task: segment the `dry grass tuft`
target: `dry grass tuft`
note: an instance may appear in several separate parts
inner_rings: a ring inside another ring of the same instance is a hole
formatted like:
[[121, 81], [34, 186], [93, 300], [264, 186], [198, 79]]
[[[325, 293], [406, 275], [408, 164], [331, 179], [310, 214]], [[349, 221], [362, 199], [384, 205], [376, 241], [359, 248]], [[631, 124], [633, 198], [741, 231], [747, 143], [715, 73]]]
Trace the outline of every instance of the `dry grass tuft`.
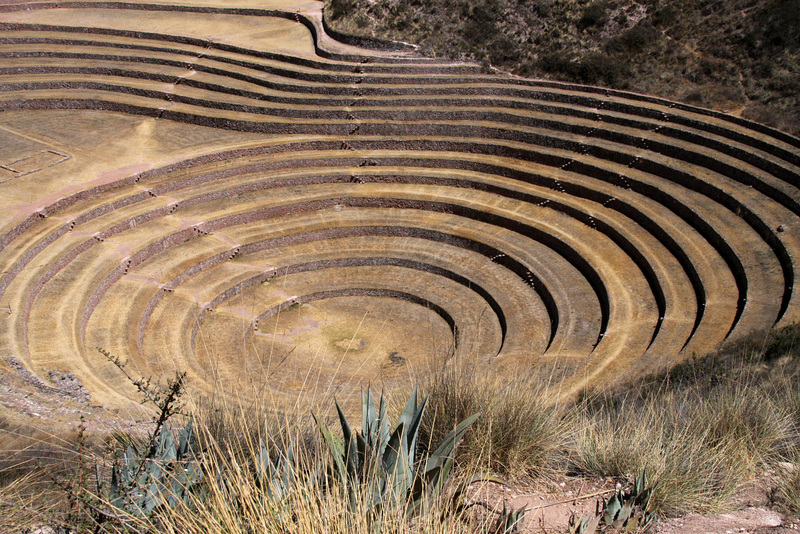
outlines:
[[[732, 497], [740, 486], [762, 471], [791, 460], [800, 442], [800, 365], [795, 348], [799, 327], [790, 327], [766, 333], [755, 333], [702, 358], [695, 358], [674, 367], [660, 376], [650, 377], [621, 391], [598, 396], [583, 403], [571, 457], [574, 467], [586, 473], [617, 476], [633, 474], [646, 467], [659, 486], [651, 501], [656, 510], [667, 515], [686, 512], [720, 512], [729, 508]], [[793, 482], [785, 471], [780, 486], [790, 488]]]
[[535, 375], [504, 377], [489, 374], [466, 364], [447, 365], [422, 381], [421, 390], [430, 396], [420, 435], [422, 443], [438, 443], [458, 422], [475, 413], [482, 414], [459, 448], [458, 461], [464, 470], [487, 470], [513, 480], [537, 475], [551, 469], [567, 437], [570, 424], [566, 410], [556, 404], [548, 390], [548, 384]]
[[[189, 534], [276, 532], [292, 533], [323, 532], [335, 534], [371, 534], [377, 531], [384, 532], [433, 534], [485, 532], [485, 528], [470, 522], [468, 517], [460, 518], [450, 516], [447, 521], [441, 521], [443, 509], [436, 507], [428, 513], [409, 521], [404, 507], [388, 501], [381, 511], [380, 527], [371, 521], [368, 502], [359, 502], [353, 507], [333, 481], [319, 477], [327, 468], [328, 459], [319, 446], [316, 428], [309, 427], [304, 420], [266, 414], [264, 419], [254, 417], [252, 409], [217, 411], [221, 415], [209, 418], [197, 417], [198, 429], [204, 452], [203, 465], [206, 483], [203, 490], [189, 505], [162, 510], [142, 526], [142, 531]], [[269, 444], [274, 456], [285, 451], [290, 444], [301, 470], [293, 486], [280, 498], [270, 498], [255, 473], [255, 467], [260, 461], [260, 439]]]
[[770, 460], [791, 431], [791, 419], [771, 398], [755, 387], [733, 383], [707, 392], [692, 388], [675, 391], [665, 390], [646, 397], [632, 395], [619, 399], [598, 399], [585, 406], [578, 420], [571, 460], [574, 466], [582, 472], [606, 476], [631, 476], [646, 468], [652, 481], [659, 484], [651, 502], [656, 511], [668, 515], [690, 511], [705, 513], [720, 512], [726, 508], [739, 486], [753, 476], [758, 466]]

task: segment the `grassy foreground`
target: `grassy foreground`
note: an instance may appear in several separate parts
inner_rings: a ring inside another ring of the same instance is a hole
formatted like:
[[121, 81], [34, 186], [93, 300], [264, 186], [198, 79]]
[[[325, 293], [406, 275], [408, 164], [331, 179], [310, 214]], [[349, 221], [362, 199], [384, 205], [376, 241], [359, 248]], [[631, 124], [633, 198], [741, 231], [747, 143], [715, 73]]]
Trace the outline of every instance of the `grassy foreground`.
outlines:
[[[126, 462], [125, 447], [135, 442], [143, 452], [152, 442], [124, 431], [96, 445], [80, 437], [73, 443], [37, 443], [25, 451], [5, 451], [0, 476], [0, 532], [24, 532], [33, 525], [49, 525], [57, 532], [327, 532], [516, 532], [508, 514], [479, 512], [467, 500], [469, 481], [499, 477], [511, 484], [523, 485], [547, 476], [615, 477], [627, 485], [644, 469], [655, 488], [649, 508], [662, 517], [690, 511], [705, 513], [726, 511], [740, 486], [769, 472], [767, 493], [775, 508], [794, 515], [800, 508], [800, 327], [751, 336], [706, 357], [695, 359], [613, 391], [591, 393], [570, 403], [559, 403], [549, 396], [547, 384], [535, 376], [498, 377], [453, 363], [419, 380], [421, 392], [430, 396], [418, 428], [418, 458], [424, 460], [459, 422], [476, 413], [482, 413], [457, 448], [454, 470], [441, 492], [411, 514], [406, 496], [374, 500], [371, 468], [337, 478], [330, 448], [310, 414], [279, 415], [267, 404], [197, 406], [191, 409], [196, 447], [166, 459], [171, 479], [190, 472], [189, 455], [198, 469], [180, 498], [146, 513], [110, 503]], [[173, 430], [176, 451], [185, 420], [174, 403], [157, 419]], [[397, 421], [408, 391], [395, 393], [387, 405], [388, 420]], [[179, 401], [179, 388], [173, 383], [161, 396]], [[319, 420], [332, 430], [340, 424], [336, 416]], [[360, 421], [347, 414], [355, 433]], [[297, 466], [287, 476], [287, 463]]]

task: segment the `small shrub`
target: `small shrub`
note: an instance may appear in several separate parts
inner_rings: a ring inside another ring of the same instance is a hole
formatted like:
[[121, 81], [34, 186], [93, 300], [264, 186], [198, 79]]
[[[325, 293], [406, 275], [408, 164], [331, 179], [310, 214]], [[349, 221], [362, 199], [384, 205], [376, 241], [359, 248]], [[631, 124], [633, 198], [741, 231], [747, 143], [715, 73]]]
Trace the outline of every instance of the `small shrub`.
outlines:
[[588, 84], [598, 84], [602, 83], [615, 88], [625, 88], [630, 68], [623, 58], [618, 55], [599, 52], [592, 53], [582, 58], [570, 55], [564, 52], [555, 52], [541, 55], [536, 66], [547, 73], [561, 76], [571, 81]]
[[760, 42], [766, 50], [784, 49], [797, 50], [800, 46], [800, 38], [797, 31], [797, 22], [800, 18], [800, 0], [773, 0], [764, 4], [754, 16], [755, 26], [748, 38], [752, 42]]
[[678, 19], [679, 11], [672, 5], [668, 5], [655, 12], [652, 18], [652, 24], [655, 26], [659, 26], [664, 27], [672, 25]]
[[576, 80], [582, 83], [593, 84], [602, 83], [615, 88], [625, 88], [625, 82], [629, 70], [626, 62], [619, 57], [598, 52], [590, 54], [576, 65]]
[[605, 25], [608, 19], [608, 10], [605, 2], [596, 1], [591, 3], [584, 8], [580, 19], [578, 22], [578, 28], [583, 31], [584, 30], [591, 27], [596, 27]]
[[561, 51], [554, 51], [556, 52], [545, 53], [540, 55], [536, 66], [545, 72], [555, 74], [568, 74], [574, 68], [572, 64], [576, 58], [568, 53]]
[[703, 106], [705, 103], [705, 99], [702, 93], [698, 88], [689, 92], [683, 96], [681, 100], [686, 103], [695, 106]]
[[606, 42], [606, 50], [610, 52], [620, 52], [630, 54], [639, 54], [647, 50], [654, 43], [658, 40], [660, 33], [653, 25], [648, 22], [639, 22], [638, 24]]
[[492, 64], [497, 65], [512, 65], [516, 63], [520, 60], [520, 46], [508, 37], [501, 34], [489, 44], [488, 49], [489, 58]]
[[792, 514], [800, 514], [800, 452], [794, 451], [789, 461], [783, 463], [779, 465], [779, 481], [775, 490], [774, 499], [779, 506], [785, 511]]
[[800, 324], [794, 324], [771, 332], [767, 346], [763, 356], [766, 361], [772, 361], [784, 356], [789, 356], [796, 357], [800, 356]]
[[343, 17], [351, 14], [356, 10], [357, 2], [356, 0], [330, 0], [328, 13], [330, 13], [331, 20], [337, 20]]

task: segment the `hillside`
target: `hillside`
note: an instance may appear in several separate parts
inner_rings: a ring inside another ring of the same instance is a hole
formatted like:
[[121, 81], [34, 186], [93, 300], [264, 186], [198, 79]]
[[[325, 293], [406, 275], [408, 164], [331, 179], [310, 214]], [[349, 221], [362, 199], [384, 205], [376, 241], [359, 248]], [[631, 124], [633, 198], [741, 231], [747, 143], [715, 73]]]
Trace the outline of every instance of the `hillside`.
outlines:
[[418, 43], [422, 54], [475, 60], [518, 75], [584, 83], [639, 92], [738, 114], [796, 135], [800, 135], [800, 38], [796, 29], [800, 23], [800, 0], [596, 0], [538, 0], [523, 2], [512, 0], [326, 0], [326, 17], [330, 27], [342, 32]]

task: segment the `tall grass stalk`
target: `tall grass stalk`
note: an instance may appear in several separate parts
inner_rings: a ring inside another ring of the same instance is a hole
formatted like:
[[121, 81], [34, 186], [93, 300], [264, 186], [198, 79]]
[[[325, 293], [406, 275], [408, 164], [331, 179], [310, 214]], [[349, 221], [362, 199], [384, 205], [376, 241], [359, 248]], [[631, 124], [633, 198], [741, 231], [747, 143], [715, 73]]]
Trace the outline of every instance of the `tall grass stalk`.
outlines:
[[778, 468], [779, 477], [777, 486], [775, 489], [775, 499], [780, 508], [784, 511], [795, 515], [800, 514], [800, 447], [795, 446], [787, 456], [786, 461], [779, 463]]

